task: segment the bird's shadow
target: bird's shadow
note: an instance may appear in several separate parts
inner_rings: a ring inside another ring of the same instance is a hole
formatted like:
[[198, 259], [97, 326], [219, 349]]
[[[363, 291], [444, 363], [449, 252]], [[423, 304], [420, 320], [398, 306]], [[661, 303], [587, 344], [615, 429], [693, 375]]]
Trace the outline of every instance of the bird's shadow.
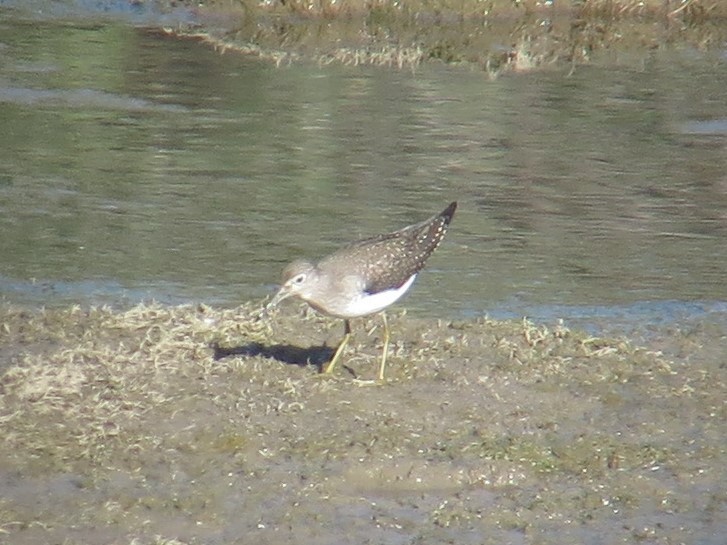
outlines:
[[325, 346], [313, 346], [306, 348], [285, 344], [279, 344], [270, 346], [256, 342], [249, 344], [227, 347], [214, 343], [210, 346], [214, 351], [213, 359], [218, 360], [226, 357], [239, 355], [250, 357], [260, 356], [273, 359], [286, 364], [302, 367], [313, 365], [321, 369], [332, 357], [335, 351], [333, 348]]

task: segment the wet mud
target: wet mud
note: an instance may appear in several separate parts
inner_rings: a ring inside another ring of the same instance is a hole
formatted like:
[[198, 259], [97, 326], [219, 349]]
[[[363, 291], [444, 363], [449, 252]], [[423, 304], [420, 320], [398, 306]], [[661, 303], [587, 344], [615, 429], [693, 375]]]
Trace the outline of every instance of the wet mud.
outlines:
[[141, 305], [127, 310], [67, 308], [55, 310], [3, 309], [0, 321], [0, 541], [7, 543], [531, 543], [719, 543], [726, 526], [725, 363], [727, 344], [723, 330], [705, 323], [652, 335], [648, 347], [624, 338], [599, 338], [555, 324], [537, 325], [524, 321], [436, 321], [391, 314], [392, 343], [386, 383], [369, 383], [375, 376], [381, 349], [379, 322], [375, 319], [354, 321], [354, 337], [335, 376], [328, 380], [317, 373], [339, 340], [343, 325], [291, 304], [267, 319], [253, 305], [230, 309], [190, 306]]

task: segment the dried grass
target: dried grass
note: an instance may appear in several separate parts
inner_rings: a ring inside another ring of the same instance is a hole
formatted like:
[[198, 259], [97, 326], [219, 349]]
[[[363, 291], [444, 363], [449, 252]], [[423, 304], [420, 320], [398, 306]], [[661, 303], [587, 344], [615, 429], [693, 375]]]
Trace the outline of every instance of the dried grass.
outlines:
[[[552, 327], [523, 320], [426, 321], [391, 315], [392, 341], [387, 385], [361, 387], [352, 377], [373, 376], [380, 353], [380, 328], [376, 319], [354, 324], [354, 338], [334, 379], [321, 379], [317, 368], [333, 351], [320, 344], [340, 339], [340, 324], [290, 305], [268, 320], [252, 304], [228, 310], [199, 306], [168, 307], [150, 303], [119, 312], [108, 308], [44, 310], [3, 309], [0, 313], [0, 349], [4, 362], [0, 383], [1, 466], [29, 482], [71, 474], [79, 492], [61, 492], [58, 500], [25, 509], [14, 495], [0, 499], [0, 533], [43, 526], [49, 541], [63, 542], [67, 525], [119, 528], [119, 536], [134, 536], [140, 527], [163, 537], [169, 516], [210, 523], [190, 526], [178, 539], [215, 531], [219, 524], [255, 526], [254, 506], [283, 505], [264, 514], [300, 525], [311, 515], [335, 508], [325, 498], [346, 502], [377, 494], [414, 494], [419, 498], [446, 498], [427, 508], [427, 520], [436, 528], [533, 528], [548, 513], [591, 520], [612, 516], [604, 501], [623, 509], [661, 501], [666, 486], [685, 488], [688, 479], [664, 484], [664, 467], [695, 480], [723, 477], [726, 453], [723, 444], [725, 371], [715, 362], [685, 365], [621, 339], [597, 338], [556, 323]], [[487, 508], [466, 498], [495, 492], [512, 497], [518, 516], [506, 505]], [[531, 488], [541, 486], [563, 492], [545, 495], [538, 506], [529, 506]], [[242, 501], [253, 511], [248, 517], [228, 507]], [[115, 540], [133, 543], [155, 543], [149, 536]], [[703, 467], [720, 468], [714, 476], [702, 477]], [[672, 509], [690, 508], [682, 490], [679, 504]], [[78, 513], [64, 504], [85, 501]], [[675, 335], [691, 351], [692, 338]], [[696, 435], [701, 439], [697, 451], [688, 440]], [[175, 543], [172, 538], [158, 537], [156, 543]], [[635, 480], [639, 481], [639, 495], [632, 494]], [[109, 499], [97, 503], [102, 490]]]
[[229, 52], [258, 57], [279, 66], [301, 61], [312, 61], [321, 64], [372, 65], [414, 70], [423, 62], [437, 61], [475, 66], [494, 78], [503, 73], [530, 71], [555, 66], [573, 70], [579, 64], [589, 63], [598, 52], [619, 48], [648, 52], [678, 42], [704, 49], [724, 43], [727, 4], [716, 0], [688, 0], [681, 2], [614, 0], [557, 1], [551, 6], [537, 0], [522, 1], [462, 2], [349, 2], [297, 0], [283, 3], [272, 2], [260, 4], [245, 1], [237, 5], [219, 1], [200, 9], [200, 17], [208, 24], [191, 28], [165, 29], [166, 34], [203, 41], [222, 53]]

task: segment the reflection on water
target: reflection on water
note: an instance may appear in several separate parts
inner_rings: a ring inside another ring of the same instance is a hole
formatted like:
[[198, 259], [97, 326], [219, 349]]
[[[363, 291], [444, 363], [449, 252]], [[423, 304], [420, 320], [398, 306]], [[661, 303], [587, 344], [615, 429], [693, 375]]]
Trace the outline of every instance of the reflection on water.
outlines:
[[604, 315], [602, 309], [632, 308], [638, 319], [652, 319], [638, 308], [662, 309], [727, 302], [727, 177], [726, 132], [698, 129], [724, 123], [727, 90], [713, 71], [726, 71], [723, 61], [656, 57], [637, 70], [610, 66], [581, 68], [569, 79], [558, 73], [522, 75], [490, 82], [480, 74], [435, 65], [413, 73], [383, 69], [300, 66], [276, 69], [247, 58], [218, 54], [197, 44], [166, 39], [124, 26], [105, 24], [79, 26], [17, 21], [5, 25], [0, 63], [0, 252], [0, 289], [5, 300], [35, 304], [122, 302], [153, 298], [169, 301], [199, 300], [228, 305], [269, 295], [284, 264], [297, 256], [320, 257], [346, 241], [420, 221], [456, 198], [461, 204], [447, 239], [404, 303], [411, 311], [441, 315], [520, 314]]

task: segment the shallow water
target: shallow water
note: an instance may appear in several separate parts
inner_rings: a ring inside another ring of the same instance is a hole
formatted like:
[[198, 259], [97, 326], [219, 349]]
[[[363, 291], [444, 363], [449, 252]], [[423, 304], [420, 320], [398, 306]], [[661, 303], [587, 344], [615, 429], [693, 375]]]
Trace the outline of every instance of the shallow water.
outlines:
[[522, 74], [489, 81], [482, 73], [454, 67], [426, 66], [414, 72], [355, 67], [300, 65], [277, 68], [250, 58], [219, 54], [198, 43], [170, 39], [117, 20], [63, 20], [10, 11], [0, 39], [0, 254], [0, 298], [33, 305], [125, 303], [151, 298], [167, 302], [200, 301], [227, 306], [270, 295], [285, 263], [299, 256], [318, 258], [345, 242], [421, 220], [456, 199], [461, 204], [450, 232], [400, 309], [442, 316], [528, 316], [606, 329], [724, 315], [727, 298], [727, 154], [726, 57], [709, 57], [690, 51], [659, 53], [638, 64], [615, 56], [567, 76], [560, 72]]

